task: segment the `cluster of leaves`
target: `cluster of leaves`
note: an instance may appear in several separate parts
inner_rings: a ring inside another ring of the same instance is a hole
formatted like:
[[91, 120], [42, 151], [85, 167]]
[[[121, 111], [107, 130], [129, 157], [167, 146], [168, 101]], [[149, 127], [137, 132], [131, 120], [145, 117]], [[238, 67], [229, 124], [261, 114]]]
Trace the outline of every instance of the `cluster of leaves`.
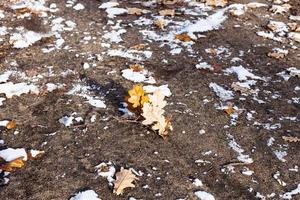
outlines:
[[156, 90], [151, 94], [147, 94], [144, 90], [142, 84], [138, 85], [134, 85], [133, 88], [128, 91], [128, 95], [127, 100], [130, 106], [129, 107], [133, 112], [144, 118], [142, 124], [147, 126], [151, 126], [152, 130], [157, 131], [159, 135], [165, 138], [168, 134], [172, 127], [170, 117], [165, 118], [164, 114], [165, 112], [164, 108], [167, 104], [164, 94], [160, 90]]
[[[12, 172], [15, 168], [21, 168], [26, 164], [24, 163], [27, 159], [22, 156], [22, 157], [17, 158], [9, 162], [5, 162], [0, 156], [0, 170], [8, 172]], [[38, 151], [37, 150], [36, 155], [32, 155], [31, 152], [27, 153], [27, 157], [30, 159], [35, 159], [41, 155], [44, 154], [44, 151]]]

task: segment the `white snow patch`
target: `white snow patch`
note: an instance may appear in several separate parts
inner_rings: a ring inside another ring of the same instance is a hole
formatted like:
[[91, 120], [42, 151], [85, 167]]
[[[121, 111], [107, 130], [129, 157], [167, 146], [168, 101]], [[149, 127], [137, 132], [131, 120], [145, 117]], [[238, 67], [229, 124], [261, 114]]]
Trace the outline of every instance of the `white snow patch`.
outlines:
[[144, 69], [140, 71], [135, 71], [132, 69], [126, 69], [122, 70], [122, 76], [126, 79], [135, 82], [143, 82], [147, 83], [152, 84], [156, 83], [155, 79], [150, 75], [148, 71]]
[[215, 200], [214, 196], [211, 194], [207, 192], [203, 191], [198, 191], [194, 193], [200, 200]]
[[73, 124], [73, 120], [75, 119], [72, 115], [70, 116], [64, 116], [61, 118], [59, 120], [60, 123], [65, 125], [67, 127], [71, 126]]
[[229, 140], [229, 145], [237, 154], [238, 152], [238, 156], [237, 159], [242, 162], [248, 164], [253, 163], [253, 159], [248, 155], [244, 154], [245, 150], [237, 143], [232, 135], [228, 134], [228, 137], [230, 141]]
[[29, 93], [30, 92], [36, 94], [40, 93], [39, 92], [38, 88], [35, 85], [31, 84], [30, 85], [26, 83], [17, 83], [15, 84], [11, 82], [7, 82], [7, 83], [0, 84], [0, 94], [3, 93], [5, 94], [7, 98], [12, 98], [14, 95], [19, 96], [23, 94]]
[[27, 154], [24, 148], [19, 148], [15, 149], [11, 148], [6, 148], [8, 149], [1, 150], [0, 153], [0, 157], [6, 161], [7, 162], [9, 162], [19, 158], [24, 157], [22, 158], [25, 162], [27, 159]]
[[101, 200], [98, 198], [98, 194], [95, 191], [91, 190], [88, 190], [80, 192], [76, 194], [75, 195], [75, 196], [70, 198], [70, 200]]
[[128, 58], [131, 60], [135, 60], [140, 61], [147, 59], [148, 59], [152, 56], [152, 52], [151, 51], [147, 51], [129, 50], [114, 50], [112, 49], [108, 51], [108, 55], [111, 56], [115, 56], [119, 57]]
[[122, 37], [121, 39], [121, 34], [126, 33], [126, 30], [124, 29], [120, 29], [116, 31], [114, 30], [103, 35], [103, 38], [110, 41], [111, 42], [113, 42], [118, 43], [123, 41]]
[[114, 176], [116, 172], [116, 168], [114, 166], [111, 162], [106, 162], [108, 163], [102, 162], [104, 163], [101, 163], [94, 168], [97, 170], [97, 174], [102, 177], [107, 178], [108, 181], [111, 186], [115, 180], [113, 177]]
[[146, 92], [147, 93], [152, 93], [156, 90], [159, 90], [165, 95], [163, 96], [170, 97], [172, 94], [169, 88], [168, 87], [167, 83], [166, 85], [156, 86], [151, 85], [143, 86], [143, 88]]
[[85, 98], [89, 104], [95, 107], [102, 108], [106, 108], [106, 106], [103, 100], [99, 99], [100, 98], [96, 96], [92, 96], [90, 93], [92, 92], [88, 91], [92, 89], [88, 86], [83, 86], [79, 84], [75, 84], [77, 85], [74, 85], [73, 89], [68, 92], [67, 94], [70, 95], [76, 95]]
[[197, 69], [211, 70], [212, 72], [214, 69], [211, 65], [206, 62], [202, 62], [198, 64], [195, 66]]
[[32, 45], [43, 38], [52, 36], [52, 34], [39, 33], [32, 31], [28, 31], [20, 28], [18, 33], [13, 33], [9, 40], [10, 43], [13, 44], [13, 48], [26, 48]]
[[278, 159], [283, 162], [286, 162], [286, 158], [285, 160], [284, 157], [287, 156], [287, 152], [285, 151], [276, 150], [273, 152]]
[[117, 2], [104, 2], [106, 3], [102, 3], [99, 7], [99, 8], [104, 9], [114, 7], [119, 5], [119, 3]]
[[121, 8], [109, 7], [111, 8], [108, 8], [106, 9], [107, 15], [109, 18], [113, 18], [117, 15], [119, 15], [127, 13], [128, 11], [127, 9]]
[[293, 190], [289, 192], [287, 192], [281, 196], [283, 199], [287, 199], [291, 200], [292, 198], [292, 196], [299, 194], [300, 194], [300, 182], [297, 187], [298, 188], [296, 188]]
[[224, 89], [223, 87], [215, 83], [211, 83], [210, 82], [209, 87], [213, 89], [213, 90], [219, 98], [223, 101], [225, 101], [230, 100], [234, 98], [234, 95], [232, 91]]
[[73, 9], [78, 11], [79, 10], [83, 10], [85, 8], [84, 5], [83, 5], [80, 3], [76, 4], [73, 8]]
[[248, 79], [248, 78], [262, 80], [264, 79], [260, 77], [255, 75], [252, 73], [247, 69], [240, 65], [241, 66], [235, 66], [228, 68], [225, 70], [224, 71], [228, 73], [233, 73], [237, 74], [238, 78], [240, 81], [244, 81]]

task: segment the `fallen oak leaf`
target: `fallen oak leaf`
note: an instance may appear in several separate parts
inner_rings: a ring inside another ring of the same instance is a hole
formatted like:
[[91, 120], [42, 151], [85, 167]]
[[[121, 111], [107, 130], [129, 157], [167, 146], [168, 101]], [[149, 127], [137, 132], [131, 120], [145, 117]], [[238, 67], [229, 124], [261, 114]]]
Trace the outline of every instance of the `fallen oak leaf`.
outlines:
[[135, 181], [139, 179], [133, 174], [131, 170], [124, 169], [123, 166], [120, 171], [121, 172], [116, 173], [116, 179], [114, 183], [114, 188], [113, 193], [117, 194], [118, 195], [123, 194], [124, 190], [124, 189], [129, 188], [133, 188], [136, 186], [133, 183], [133, 181]]
[[166, 27], [166, 22], [162, 19], [157, 19], [159, 20], [155, 20], [154, 23], [155, 25], [161, 29], [164, 29], [165, 25]]
[[131, 45], [130, 49], [140, 50], [145, 48], [146, 44], [140, 44], [132, 46]]
[[143, 9], [137, 8], [133, 7], [135, 8], [127, 8], [128, 12], [128, 14], [134, 15], [138, 15], [139, 16], [143, 14], [149, 13], [150, 11]]
[[143, 70], [144, 70], [144, 66], [139, 64], [132, 64], [134, 65], [130, 65], [129, 68], [133, 70], [135, 72], [139, 72]]
[[204, 3], [208, 6], [223, 7], [227, 5], [228, 1], [226, 0], [206, 0], [206, 3]]
[[175, 14], [175, 10], [171, 9], [166, 9], [164, 10], [160, 10], [159, 13], [160, 15], [165, 16], [174, 16]]
[[15, 159], [1, 166], [0, 167], [1, 170], [9, 172], [13, 171], [14, 168], [22, 168], [24, 166], [24, 162], [23, 158], [25, 157], [21, 157], [16, 159]]
[[134, 85], [132, 89], [128, 91], [129, 97], [127, 100], [128, 102], [132, 104], [133, 108], [136, 108], [143, 105], [144, 103], [148, 102], [149, 99], [148, 96], [145, 96], [145, 92], [142, 85]]
[[286, 142], [300, 142], [300, 138], [291, 136], [282, 136], [282, 139]]
[[193, 41], [191, 37], [186, 33], [181, 33], [183, 34], [179, 34], [175, 35], [175, 39], [177, 39], [184, 42], [188, 42]]
[[16, 125], [16, 121], [14, 120], [12, 120], [8, 122], [6, 126], [7, 129], [13, 129]]

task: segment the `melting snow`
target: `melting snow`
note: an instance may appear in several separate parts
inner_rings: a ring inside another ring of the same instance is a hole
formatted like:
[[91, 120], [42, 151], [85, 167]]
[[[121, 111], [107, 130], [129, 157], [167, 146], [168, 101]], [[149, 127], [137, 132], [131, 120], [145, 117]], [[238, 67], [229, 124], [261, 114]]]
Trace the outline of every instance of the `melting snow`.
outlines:
[[248, 78], [255, 79], [264, 80], [261, 77], [257, 76], [252, 73], [247, 69], [240, 65], [241, 66], [234, 66], [225, 70], [225, 72], [230, 73], [236, 73], [238, 77], [238, 78], [240, 81], [244, 81], [248, 79]]
[[38, 94], [39, 92], [38, 88], [34, 85], [32, 84], [29, 85], [25, 83], [17, 83], [15, 84], [11, 82], [7, 82], [7, 83], [0, 84], [0, 94], [3, 93], [5, 94], [7, 98], [12, 98], [14, 95], [19, 96], [22, 94], [25, 94], [31, 92], [35, 94]]
[[211, 194], [207, 192], [203, 191], [198, 191], [194, 193], [200, 200], [215, 200], [214, 196]]
[[26, 161], [27, 159], [27, 154], [24, 148], [12, 149], [14, 148], [6, 148], [8, 149], [1, 150], [0, 153], [0, 157], [4, 159], [7, 163], [8, 162], [15, 160], [15, 159], [23, 157], [23, 160]]
[[289, 192], [287, 192], [281, 196], [283, 199], [289, 199], [289, 200], [293, 199], [292, 196], [299, 194], [300, 194], [300, 182], [297, 187], [298, 188], [296, 188], [293, 190]]
[[229, 145], [234, 151], [238, 153], [238, 155], [237, 159], [242, 162], [248, 164], [253, 163], [253, 159], [249, 157], [251, 156], [244, 154], [242, 154], [246, 151], [245, 150], [241, 148], [241, 146], [237, 143], [232, 135], [228, 134], [228, 138], [230, 139], [229, 144]]
[[210, 82], [209, 87], [213, 89], [213, 90], [219, 98], [223, 101], [225, 101], [230, 100], [234, 98], [234, 95], [232, 91], [224, 89], [224, 88], [219, 85], [215, 83], [211, 83]]
[[95, 191], [91, 190], [88, 190], [80, 192], [76, 194], [75, 195], [75, 196], [70, 198], [70, 200], [101, 200], [98, 198], [98, 194]]

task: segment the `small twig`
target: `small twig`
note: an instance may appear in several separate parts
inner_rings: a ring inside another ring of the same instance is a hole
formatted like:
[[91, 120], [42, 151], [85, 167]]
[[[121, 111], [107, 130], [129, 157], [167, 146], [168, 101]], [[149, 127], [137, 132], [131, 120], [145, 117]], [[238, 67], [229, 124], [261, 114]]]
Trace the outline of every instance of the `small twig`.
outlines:
[[131, 120], [130, 119], [126, 119], [122, 118], [124, 119], [117, 117], [113, 116], [113, 118], [117, 120], [118, 122], [127, 123], [139, 123], [138, 118], [139, 120], [139, 117], [135, 119]]
[[230, 163], [222, 164], [221, 167], [224, 167], [235, 166], [248, 165], [252, 164], [254, 163], [250, 163], [238, 162], [228, 162]]

